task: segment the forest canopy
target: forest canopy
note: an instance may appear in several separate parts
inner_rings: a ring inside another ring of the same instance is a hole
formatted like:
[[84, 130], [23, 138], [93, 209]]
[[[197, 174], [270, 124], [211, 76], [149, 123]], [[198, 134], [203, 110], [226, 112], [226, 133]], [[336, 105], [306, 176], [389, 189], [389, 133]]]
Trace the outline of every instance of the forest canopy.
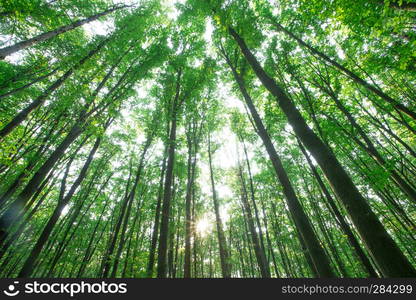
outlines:
[[347, 277], [416, 277], [416, 1], [410, 0], [245, 0], [5, 0], [0, 3], [0, 277], [132, 278]]

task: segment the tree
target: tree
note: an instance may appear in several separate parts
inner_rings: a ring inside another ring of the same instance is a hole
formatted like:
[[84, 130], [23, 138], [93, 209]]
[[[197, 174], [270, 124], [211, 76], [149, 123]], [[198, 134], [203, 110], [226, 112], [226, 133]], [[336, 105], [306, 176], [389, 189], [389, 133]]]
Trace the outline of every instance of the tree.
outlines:
[[203, 278], [414, 277], [416, 262], [416, 207], [415, 95], [414, 14], [411, 1], [318, 0], [252, 1], [195, 0], [177, 1], [142, 0], [138, 6], [115, 4], [109, 0], [84, 1], [72, 0], [16, 0], [3, 2], [0, 9], [0, 33], [8, 42], [0, 46], [0, 202], [0, 277], [65, 278]]

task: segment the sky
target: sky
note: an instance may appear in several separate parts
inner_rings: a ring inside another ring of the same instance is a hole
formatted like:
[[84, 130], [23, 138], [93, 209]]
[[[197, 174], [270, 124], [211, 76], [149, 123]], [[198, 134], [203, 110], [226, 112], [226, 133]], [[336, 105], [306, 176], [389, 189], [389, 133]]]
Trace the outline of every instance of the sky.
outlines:
[[[237, 151], [238, 145], [236, 137], [231, 131], [230, 126], [226, 124], [213, 138], [214, 142], [220, 144], [219, 148], [213, 155], [213, 164], [214, 172], [219, 175], [225, 170], [237, 166]], [[97, 35], [107, 35], [114, 30], [114, 25], [111, 16], [106, 18], [89, 23], [82, 26], [88, 36], [92, 38]], [[219, 86], [218, 93], [225, 108], [232, 109], [236, 109], [245, 114], [244, 104], [232, 93], [230, 83]], [[212, 196], [209, 173], [209, 169], [206, 161], [201, 160], [199, 166], [201, 170], [201, 175], [198, 179], [198, 183], [201, 187], [204, 196], [206, 201], [212, 201], [211, 194]], [[219, 179], [216, 183], [216, 189], [219, 199], [231, 199], [235, 197], [231, 188], [226, 181]], [[215, 53], [212, 46], [212, 34], [214, 30], [211, 20], [207, 19], [205, 26], [204, 38], [207, 44], [207, 55], [214, 57]], [[213, 214], [207, 213], [202, 216], [197, 224], [198, 231], [203, 234], [212, 229], [212, 224], [214, 220]], [[175, 7], [175, 3], [183, 3], [187, 0], [162, 0], [169, 10], [168, 17], [174, 20], [178, 17], [179, 12]], [[145, 98], [150, 90], [152, 82], [141, 82], [136, 88], [141, 99]], [[27, 51], [21, 51], [8, 57], [7, 61], [17, 64], [21, 61]], [[221, 204], [220, 214], [224, 224], [229, 218], [228, 209], [229, 205], [226, 202]], [[133, 118], [127, 109], [121, 112], [123, 123], [132, 122]], [[139, 3], [141, 0], [112, 0], [116, 4], [125, 4], [130, 5]], [[106, 133], [110, 133], [119, 129], [113, 127], [118, 125], [114, 125]], [[114, 160], [113, 165], [115, 167], [119, 166], [122, 162]], [[67, 205], [61, 214], [66, 214], [70, 208]], [[0, 36], [0, 42], [5, 42], [5, 37]], [[140, 138], [145, 138], [139, 135], [137, 143], [140, 143]], [[253, 170], [256, 171], [256, 167], [253, 163]], [[127, 145], [122, 146], [127, 148]], [[212, 206], [212, 203], [207, 204]]]
[[[213, 156], [213, 162], [214, 172], [221, 174], [225, 170], [237, 166], [237, 141], [228, 124], [218, 132], [214, 139], [220, 146]], [[221, 98], [222, 104], [229, 109], [234, 108], [245, 114], [244, 104], [232, 93], [230, 84], [220, 85], [218, 92]], [[199, 166], [201, 170], [201, 174], [197, 181], [201, 188], [206, 202], [209, 201], [208, 205], [211, 205], [212, 198], [211, 197], [212, 193], [211, 189], [208, 164], [204, 161], [200, 161]], [[113, 30], [113, 24], [111, 20], [103, 21], [98, 20], [83, 26], [89, 36], [100, 35], [106, 35]], [[196, 228], [199, 233], [203, 236], [213, 229], [214, 215], [210, 213], [206, 213], [197, 220]], [[227, 183], [220, 180], [216, 185], [216, 191], [219, 199], [233, 199], [235, 196], [231, 188]], [[212, 44], [212, 34], [214, 30], [211, 20], [207, 19], [205, 26], [206, 28], [204, 35], [208, 51], [207, 55], [214, 56]], [[167, 16], [173, 20], [178, 17], [179, 12], [175, 7], [175, 2], [183, 3], [187, 0], [164, 0], [165, 5], [172, 11]], [[223, 202], [220, 208], [220, 215], [226, 229], [226, 223], [230, 217], [228, 212], [229, 208], [229, 203]], [[141, 98], [145, 98], [152, 85], [148, 83], [145, 85], [141, 85], [136, 88], [139, 93]], [[134, 0], [116, 0], [115, 3], [133, 4], [138, 2]], [[126, 110], [122, 114], [125, 120], [132, 118]], [[112, 128], [111, 131], [116, 130], [116, 128]], [[122, 162], [115, 162], [116, 165]]]

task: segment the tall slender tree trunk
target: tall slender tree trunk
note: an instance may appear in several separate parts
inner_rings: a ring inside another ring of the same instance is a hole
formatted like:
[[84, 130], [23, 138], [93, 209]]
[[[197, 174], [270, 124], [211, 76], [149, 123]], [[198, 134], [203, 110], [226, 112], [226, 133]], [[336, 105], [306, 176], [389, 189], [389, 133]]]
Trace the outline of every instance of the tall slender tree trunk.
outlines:
[[184, 278], [191, 278], [191, 238], [194, 234], [194, 227], [192, 209], [192, 204], [195, 190], [194, 186], [197, 158], [199, 140], [199, 136], [202, 132], [198, 129], [202, 128], [202, 123], [200, 128], [194, 119], [193, 119], [188, 129], [187, 137], [188, 153], [187, 182], [185, 204], [185, 243], [184, 266]]
[[350, 244], [354, 249], [357, 255], [370, 277], [378, 277], [378, 276], [370, 261], [359, 244], [359, 243], [347, 222], [345, 220], [335, 203], [335, 201], [326, 187], [319, 174], [302, 144], [298, 140], [299, 146], [306, 159], [311, 170], [321, 189], [324, 194], [328, 204], [330, 208], [334, 214], [342, 230], [346, 235]]
[[184, 267], [184, 278], [191, 278], [191, 230], [192, 226], [191, 213], [192, 188], [193, 182], [193, 171], [192, 152], [193, 146], [190, 138], [188, 136], [188, 150], [187, 173], [187, 182], [185, 202], [185, 244]]
[[51, 31], [43, 33], [35, 37], [22, 41], [10, 46], [6, 47], [0, 49], [0, 59], [3, 59], [8, 56], [31, 46], [38, 43], [52, 38], [56, 36], [76, 28], [85, 24], [89, 23], [98, 19], [101, 17], [111, 13], [116, 10], [118, 10], [127, 7], [125, 4], [121, 6], [116, 6], [110, 9], [104, 11], [95, 15], [89, 17], [85, 19], [76, 21], [68, 25], [63, 26]]
[[[275, 203], [271, 202], [271, 208], [272, 215], [270, 218], [272, 222], [272, 227], [275, 239], [277, 244], [281, 259], [283, 268], [287, 277], [294, 277], [292, 268], [290, 266], [290, 262], [285, 248], [282, 242], [282, 232], [279, 225], [280, 219], [277, 214], [276, 207]], [[308, 264], [314, 273], [315, 277], [317, 277], [317, 274], [315, 269], [313, 263]]]
[[81, 133], [83, 129], [76, 123], [65, 138], [61, 143], [33, 176], [22, 191], [3, 214], [0, 218], [0, 246], [4, 242], [7, 237], [9, 229], [16, 221], [20, 219], [23, 211], [26, 204], [35, 192], [43, 180], [59, 159], [64, 155], [65, 151]]
[[[266, 259], [267, 263], [267, 268], [269, 268], [268, 265], [268, 261], [266, 257], [266, 249], [264, 243], [263, 232], [260, 219], [256, 201], [254, 185], [253, 178], [251, 170], [251, 165], [248, 157], [247, 148], [243, 138], [241, 136], [241, 138], [243, 145], [244, 154], [247, 167], [249, 183], [250, 188], [251, 202], [253, 206], [254, 210], [256, 223], [259, 237], [260, 244], [263, 254]], [[269, 272], [270, 274], [270, 269]]]
[[129, 198], [129, 202], [126, 214], [123, 221], [119, 243], [117, 253], [114, 260], [112, 271], [110, 277], [115, 279], [120, 259], [119, 257], [123, 248], [125, 240], [124, 236], [127, 229], [127, 225], [130, 217], [132, 207], [136, 193], [136, 191], [140, 181], [145, 162], [145, 158], [148, 150], [152, 142], [153, 138], [153, 133], [150, 133], [143, 147], [138, 166], [134, 182], [128, 197]]
[[239, 175], [241, 183], [241, 198], [244, 210], [244, 215], [246, 216], [247, 222], [254, 248], [254, 251], [261, 275], [264, 278], [270, 278], [270, 272], [267, 260], [259, 239], [254, 223], [253, 216], [250, 205], [248, 201], [248, 195], [244, 177], [242, 169], [241, 164], [239, 164]]
[[[79, 268], [77, 274], [76, 278], [80, 278], [84, 272], [87, 265], [89, 261], [92, 248], [93, 248], [93, 244], [95, 237], [96, 234], [103, 218], [105, 212], [107, 208], [110, 203], [111, 202], [107, 199], [102, 209], [98, 219], [95, 225], [89, 241]], [[106, 181], [106, 183], [109, 181], [112, 176], [112, 174], [111, 174]]]
[[298, 199], [286, 172], [263, 123], [254, 105], [252, 100], [245, 87], [243, 80], [227, 56], [226, 57], [227, 61], [239, 86], [241, 92], [248, 107], [255, 124], [258, 133], [261, 138], [272, 163], [278, 179], [282, 186], [285, 197], [295, 224], [299, 231], [301, 236], [304, 240], [313, 262], [313, 266], [312, 267], [316, 269], [320, 277], [334, 277], [334, 274], [331, 268], [330, 263], [314, 232], [313, 228]]
[[76, 64], [68, 70], [50, 86], [40, 95], [25, 108], [18, 113], [15, 117], [0, 130], [0, 140], [7, 135], [16, 127], [22, 123], [28, 116], [31, 112], [43, 104], [47, 98], [49, 96], [56, 90], [77, 70], [90, 58], [96, 54], [104, 46], [108, 39], [105, 39], [99, 43], [98, 46], [93, 49]]
[[[163, 183], [165, 178], [166, 164], [166, 154], [163, 160], [161, 173], [160, 176], [159, 188], [156, 206], [155, 210], [155, 214], [153, 227], [150, 247], [149, 251], [149, 255], [147, 267], [147, 277], [151, 278], [153, 274], [154, 265], [155, 257], [155, 251], [156, 249], [159, 230], [160, 220], [161, 207], [163, 191]], [[167, 153], [166, 148], [164, 153]]]
[[119, 214], [113, 230], [111, 230], [110, 238], [109, 239], [105, 254], [102, 261], [101, 273], [101, 277], [106, 278], [109, 276], [110, 270], [114, 259], [113, 255], [116, 245], [122, 224], [122, 222], [126, 214], [126, 211], [129, 206], [129, 204], [132, 200], [130, 196], [129, 190], [132, 173], [131, 166], [130, 171], [129, 178], [127, 183], [125, 192], [122, 200], [121, 201]]
[[213, 202], [216, 221], [216, 227], [217, 231], [220, 256], [222, 275], [225, 278], [231, 278], [231, 266], [229, 260], [229, 253], [228, 251], [224, 233], [222, 221], [220, 215], [219, 209], [219, 205], [216, 192], [214, 176], [212, 164], [212, 157], [210, 135], [208, 138], [208, 153], [209, 161], [210, 177], [212, 193]]
[[287, 95], [265, 71], [257, 60], [248, 48], [243, 39], [229, 26], [229, 32], [239, 46], [243, 54], [264, 86], [274, 96], [296, 134], [318, 163], [331, 184], [336, 194], [343, 203], [347, 210], [358, 231], [382, 272], [385, 277], [416, 277], [416, 271], [390, 236], [370, 207], [366, 200], [360, 193], [349, 176], [331, 151], [317, 136], [309, 127], [298, 110]]
[[[166, 169], [167, 157], [168, 149], [170, 145], [166, 142], [164, 146], [163, 159], [160, 176], [158, 192], [155, 211], [153, 227], [150, 246], [149, 253], [147, 268], [146, 273], [147, 273], [147, 277], [151, 278], [153, 275], [155, 258], [155, 254], [158, 238], [160, 222], [160, 218], [162, 202], [164, 182]], [[167, 122], [166, 131], [168, 137], [170, 132], [170, 127], [169, 122]]]
[[170, 210], [172, 193], [173, 170], [175, 158], [176, 138], [177, 116], [179, 105], [180, 82], [182, 73], [180, 69], [177, 75], [176, 92], [172, 107], [172, 119], [170, 129], [168, 153], [168, 157], [164, 189], [164, 195], [162, 205], [162, 211], [159, 240], [158, 251], [157, 278], [166, 278], [167, 274], [167, 254], [168, 248], [169, 226]]
[[400, 103], [388, 95], [380, 89], [372, 85], [360, 77], [352, 71], [348, 69], [318, 50], [311, 46], [306, 43], [290, 31], [285, 28], [280, 24], [273, 20], [274, 25], [280, 30], [298, 42], [302, 46], [306, 48], [314, 54], [321, 58], [326, 62], [330, 64], [352, 79], [355, 82], [359, 84], [368, 90], [374, 93], [387, 102], [391, 104], [397, 109], [403, 112], [415, 120], [416, 120], [416, 113], [404, 105]]
[[[416, 203], [416, 190], [405, 181], [398, 173], [395, 169], [390, 170], [387, 162], [380, 153], [375, 146], [371, 140], [364, 131], [362, 127], [358, 123], [355, 118], [348, 110], [344, 105], [330, 85], [325, 81], [327, 87], [317, 84], [323, 91], [329, 95], [339, 109], [349, 121], [353, 128], [355, 128], [359, 136], [363, 139], [364, 143], [359, 140], [355, 135], [351, 136], [352, 139], [356, 141], [358, 145], [364, 149], [379, 165], [389, 173], [392, 179], [397, 185], [407, 196], [412, 202]], [[335, 120], [337, 123], [339, 122]]]
[[276, 258], [272, 244], [269, 232], [269, 226], [267, 220], [267, 215], [265, 209], [264, 202], [263, 200], [259, 203], [261, 203], [261, 207], [264, 218], [264, 222], [266, 238], [267, 243], [270, 255], [271, 255], [273, 262], [275, 274], [276, 277], [279, 278], [281, 277], [278, 267], [278, 266]]
[[0, 95], [0, 99], [7, 97], [25, 89], [31, 86], [54, 74], [58, 71], [58, 68], [55, 68], [50, 72], [34, 79], [30, 82], [21, 86], [8, 91]]
[[18, 277], [29, 277], [33, 271], [33, 267], [44, 246], [52, 231], [62, 212], [62, 209], [67, 205], [77, 189], [87, 175], [87, 172], [95, 154], [101, 142], [101, 138], [97, 138], [95, 143], [90, 151], [89, 155], [82, 168], [79, 175], [72, 185], [70, 189], [63, 199], [60, 199], [53, 213], [41, 234], [36, 244], [29, 255], [20, 272]]

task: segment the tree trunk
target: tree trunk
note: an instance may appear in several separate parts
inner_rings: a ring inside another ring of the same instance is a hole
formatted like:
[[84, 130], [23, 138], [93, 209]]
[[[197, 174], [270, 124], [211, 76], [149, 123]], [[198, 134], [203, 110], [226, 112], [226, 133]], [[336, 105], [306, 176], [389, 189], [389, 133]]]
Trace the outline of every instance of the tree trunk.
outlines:
[[244, 210], [243, 212], [246, 217], [248, 226], [250, 233], [251, 239], [254, 247], [254, 251], [256, 258], [260, 271], [262, 278], [270, 278], [270, 272], [267, 260], [265, 256], [263, 249], [260, 244], [259, 237], [257, 233], [256, 228], [254, 224], [253, 216], [250, 205], [248, 201], [248, 195], [243, 173], [241, 165], [239, 163], [239, 175], [241, 183], [241, 198]]
[[335, 201], [332, 197], [318, 173], [315, 166], [314, 166], [302, 144], [298, 141], [301, 150], [306, 159], [311, 170], [321, 189], [324, 194], [328, 204], [330, 208], [334, 214], [342, 230], [347, 237], [350, 244], [354, 249], [357, 255], [370, 277], [376, 278], [378, 276], [371, 263], [364, 252], [347, 222], [345, 220], [335, 203]]
[[339, 70], [349, 77], [355, 82], [359, 84], [368, 90], [374, 93], [387, 102], [393, 105], [397, 109], [403, 112], [415, 120], [416, 120], [416, 113], [407, 107], [397, 101], [388, 95], [378, 88], [372, 85], [366, 81], [350, 70], [335, 61], [323, 53], [314, 48], [303, 41], [291, 32], [275, 21], [273, 21], [274, 25], [275, 25], [282, 31], [289, 36], [295, 40], [301, 45]]
[[118, 267], [119, 261], [119, 257], [123, 248], [125, 240], [124, 236], [127, 229], [128, 219], [129, 221], [132, 206], [136, 192], [138, 186], [140, 181], [145, 162], [145, 158], [148, 150], [152, 142], [153, 138], [153, 132], [147, 138], [142, 151], [134, 182], [128, 197], [129, 204], [127, 210], [127, 212], [122, 225], [121, 235], [118, 247], [117, 254], [115, 257], [112, 270], [110, 277], [115, 278]]
[[[157, 200], [157, 204], [156, 204], [154, 221], [151, 240], [151, 245], [150, 245], [148, 262], [147, 269], [147, 277], [151, 278], [153, 274], [154, 265], [155, 257], [155, 252], [157, 244], [157, 239], [159, 231], [161, 206], [162, 198], [163, 187], [163, 183], [165, 178], [166, 162], [166, 156], [164, 156], [160, 178], [158, 195]], [[165, 149], [165, 153], [167, 153]]]
[[0, 246], [4, 242], [7, 237], [9, 229], [16, 221], [20, 219], [23, 210], [27, 202], [36, 191], [39, 186], [57, 161], [63, 156], [66, 150], [71, 144], [81, 133], [82, 129], [79, 124], [75, 124], [65, 138], [46, 161], [43, 164], [40, 168], [33, 176], [26, 186], [0, 218]]
[[7, 97], [25, 89], [31, 86], [36, 83], [41, 81], [46, 78], [54, 74], [58, 71], [58, 68], [55, 68], [55, 69], [48, 73], [44, 75], [38, 77], [34, 79], [30, 82], [19, 87], [13, 89], [0, 95], [0, 99]]
[[194, 234], [194, 227], [192, 209], [192, 204], [195, 190], [194, 187], [195, 176], [197, 159], [199, 136], [201, 132], [198, 129], [203, 127], [202, 126], [198, 128], [197, 123], [194, 119], [188, 128], [187, 138], [188, 150], [187, 186], [186, 191], [185, 210], [186, 214], [185, 219], [185, 243], [184, 266], [184, 278], [191, 278], [191, 238]]
[[187, 172], [187, 182], [185, 202], [185, 214], [186, 212], [185, 221], [185, 244], [184, 267], [184, 278], [191, 278], [191, 230], [192, 226], [191, 221], [191, 204], [192, 196], [193, 174], [192, 151], [193, 147], [192, 142], [188, 136], [188, 149]]
[[317, 238], [313, 229], [298, 199], [286, 172], [263, 123], [245, 87], [243, 80], [231, 63], [227, 56], [226, 57], [229, 65], [232, 70], [233, 74], [256, 125], [258, 133], [261, 138], [272, 163], [278, 179], [282, 186], [284, 194], [295, 224], [304, 240], [312, 259], [314, 265], [313, 267], [317, 270], [320, 277], [334, 277], [329, 261]]
[[216, 220], [216, 224], [218, 239], [220, 255], [221, 266], [222, 274], [223, 278], [231, 278], [231, 268], [229, 260], [229, 254], [226, 243], [222, 222], [219, 211], [219, 205], [215, 188], [214, 173], [213, 175], [212, 161], [211, 146], [210, 135], [208, 138], [208, 153], [209, 161], [210, 175], [212, 194], [214, 209]]
[[92, 50], [76, 64], [68, 70], [50, 86], [39, 96], [26, 107], [22, 110], [8, 123], [0, 130], [0, 140], [7, 135], [16, 127], [22, 123], [28, 116], [31, 112], [43, 104], [47, 98], [49, 96], [63, 84], [74, 72], [78, 69], [90, 58], [95, 54], [104, 46], [108, 39], [106, 39], [100, 42], [98, 46]]
[[332, 186], [335, 192], [346, 208], [351, 218], [373, 257], [380, 268], [385, 277], [416, 277], [416, 271], [390, 236], [377, 218], [367, 202], [357, 189], [349, 176], [334, 155], [308, 126], [298, 110], [282, 89], [276, 83], [263, 69], [257, 60], [247, 47], [243, 39], [230, 27], [229, 32], [238, 44], [245, 57], [262, 83], [276, 99], [280, 107], [288, 119], [289, 123], [302, 142], [314, 157], [322, 169]]
[[164, 195], [162, 205], [162, 216], [161, 220], [159, 241], [158, 250], [157, 278], [166, 278], [167, 274], [167, 256], [168, 246], [169, 228], [170, 208], [172, 193], [173, 170], [175, 158], [176, 138], [177, 116], [179, 105], [180, 82], [182, 73], [178, 70], [176, 88], [176, 92], [172, 107], [172, 119], [170, 129], [169, 140], [168, 157], [165, 182], [164, 187]]
[[[110, 231], [110, 235], [107, 248], [104, 255], [102, 260], [101, 273], [100, 277], [104, 278], [108, 278], [113, 259], [113, 254], [124, 217], [125, 217], [126, 211], [131, 201], [129, 190], [131, 179], [133, 175], [131, 161], [130, 162], [129, 175], [124, 194], [123, 198], [120, 202], [120, 208], [118, 216], [114, 228]], [[116, 214], [114, 211], [114, 217]]]
[[0, 49], [0, 60], [12, 54], [38, 43], [49, 39], [66, 32], [78, 27], [96, 20], [102, 16], [104, 16], [116, 10], [128, 7], [125, 5], [122, 6], [116, 6], [112, 8], [92, 16], [85, 19], [76, 21], [68, 25], [66, 25], [51, 31], [43, 33], [37, 36], [24, 41], [19, 42], [13, 45], [6, 47]]
[[34, 263], [35, 263], [52, 231], [61, 214], [63, 208], [67, 205], [77, 189], [87, 175], [87, 172], [95, 154], [101, 142], [101, 138], [97, 138], [95, 143], [92, 148], [87, 159], [82, 168], [79, 175], [72, 185], [70, 189], [63, 199], [60, 199], [58, 204], [44, 229], [41, 234], [36, 244], [29, 255], [20, 272], [18, 277], [26, 278], [30, 276], [33, 270]]

